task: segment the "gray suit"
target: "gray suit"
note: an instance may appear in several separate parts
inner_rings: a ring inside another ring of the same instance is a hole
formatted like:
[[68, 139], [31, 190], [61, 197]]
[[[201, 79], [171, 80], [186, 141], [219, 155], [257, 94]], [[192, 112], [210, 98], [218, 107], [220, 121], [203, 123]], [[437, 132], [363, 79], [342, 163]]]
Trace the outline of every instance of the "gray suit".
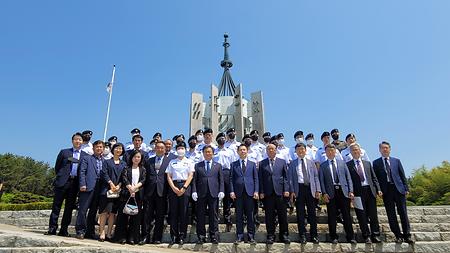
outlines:
[[[320, 184], [323, 194], [328, 194], [331, 199], [333, 199], [335, 195], [333, 178], [330, 171], [329, 164], [328, 160], [327, 160], [321, 164], [319, 170]], [[343, 194], [347, 198], [349, 198], [349, 192], [353, 192], [353, 185], [349, 171], [347, 166], [344, 161], [338, 160], [336, 158], [336, 162], [337, 174], [339, 179], [339, 183], [342, 187]]]
[[[305, 157], [305, 161], [309, 176], [310, 186], [312, 196], [315, 196], [315, 192], [321, 192], [321, 187], [319, 179], [319, 174], [313, 161], [310, 160]], [[298, 195], [299, 190], [298, 185], [298, 178], [297, 171], [299, 160], [298, 158], [294, 160], [289, 164], [289, 174], [288, 172], [289, 177], [290, 191], [291, 193], [295, 193], [297, 197]]]

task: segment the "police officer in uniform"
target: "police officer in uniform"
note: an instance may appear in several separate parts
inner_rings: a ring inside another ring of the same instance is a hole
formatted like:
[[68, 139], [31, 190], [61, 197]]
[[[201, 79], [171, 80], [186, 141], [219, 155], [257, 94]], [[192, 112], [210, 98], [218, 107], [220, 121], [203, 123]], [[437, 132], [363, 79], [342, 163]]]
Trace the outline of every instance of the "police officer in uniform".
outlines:
[[195, 171], [193, 162], [185, 157], [186, 151], [186, 145], [183, 141], [176, 146], [177, 158], [172, 160], [169, 164], [166, 170], [168, 183], [171, 189], [169, 191], [170, 232], [171, 236], [171, 244], [177, 243], [181, 245], [183, 244], [187, 234], [187, 210], [190, 194], [191, 196], [191, 189], [190, 184], [193, 178], [194, 171]]
[[[135, 128], [131, 130], [132, 140], [135, 135], [141, 135], [141, 131], [137, 128]], [[134, 144], [131, 142], [127, 142], [125, 146], [126, 146], [126, 150], [130, 150], [134, 149]], [[143, 143], [142, 142], [140, 149], [141, 150], [148, 152], [148, 148], [147, 144]]]
[[236, 140], [236, 135], [235, 128], [229, 128], [226, 132], [227, 137], [228, 139], [225, 143], [225, 148], [228, 148], [233, 151], [236, 155], [237, 157], [237, 148], [241, 143], [237, 141]]
[[[317, 168], [319, 168], [321, 163], [322, 163], [328, 160], [327, 159], [325, 147], [329, 144], [331, 144], [330, 141], [330, 136], [331, 136], [329, 132], [323, 132], [321, 136], [321, 139], [323, 143], [323, 146], [319, 148], [314, 159], [314, 161], [316, 164]], [[336, 147], [336, 150], [335, 159], [339, 160], [343, 160], [343, 159], [338, 149]]]
[[307, 158], [313, 161], [314, 161], [316, 154], [318, 150], [318, 149], [314, 144], [314, 136], [312, 133], [308, 133], [305, 138], [306, 142], [307, 156]]
[[340, 136], [339, 130], [335, 128], [336, 129], [331, 130], [331, 134], [332, 140], [333, 138], [332, 144], [336, 146], [337, 149], [341, 152], [345, 149], [347, 148], [347, 144], [343, 141], [339, 140], [339, 136]]
[[197, 143], [197, 139], [195, 136], [191, 136], [188, 140], [188, 149], [186, 153], [186, 157], [191, 160], [195, 163], [199, 163], [202, 158], [202, 154], [196, 149]]
[[265, 152], [265, 148], [266, 148], [264, 144], [263, 144], [258, 141], [259, 137], [259, 132], [256, 130], [252, 130], [250, 133], [250, 137], [252, 141], [250, 147], [252, 150], [257, 152], [260, 153], [261, 157], [262, 157]]
[[264, 141], [264, 144], [267, 148], [268, 144], [270, 144], [270, 141], [272, 137], [270, 132], [265, 132], [262, 136], [262, 137]]
[[298, 158], [297, 154], [296, 153], [296, 146], [297, 144], [302, 143], [304, 143], [304, 138], [303, 131], [299, 130], [294, 133], [294, 138], [296, 145], [294, 145], [294, 146], [290, 148], [289, 155], [289, 163], [294, 160]]
[[93, 134], [93, 132], [89, 130], [86, 130], [82, 132], [83, 143], [81, 146], [81, 150], [90, 155], [92, 155], [94, 154], [93, 150], [93, 146], [91, 142], [90, 141]]

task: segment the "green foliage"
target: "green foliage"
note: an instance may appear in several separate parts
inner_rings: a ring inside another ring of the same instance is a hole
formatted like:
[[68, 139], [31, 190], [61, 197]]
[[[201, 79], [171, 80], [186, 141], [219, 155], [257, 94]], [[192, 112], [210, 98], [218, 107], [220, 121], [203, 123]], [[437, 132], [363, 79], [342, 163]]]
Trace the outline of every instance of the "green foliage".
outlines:
[[0, 211], [13, 211], [32, 210], [47, 210], [52, 208], [52, 202], [33, 202], [35, 203], [18, 204], [0, 203]]
[[429, 170], [424, 167], [418, 169], [413, 172], [413, 176], [409, 179], [410, 191], [410, 195], [408, 196], [408, 200], [415, 203], [417, 205], [450, 205], [450, 162], [444, 161], [441, 165]]
[[52, 184], [54, 177], [54, 169], [50, 167], [48, 163], [40, 162], [28, 157], [19, 156], [7, 153], [0, 155], [0, 174], [4, 182], [4, 191], [8, 193], [15, 192], [27, 192], [39, 195], [47, 196], [51, 196], [53, 192]]
[[8, 193], [3, 196], [2, 197], [1, 201], [3, 202], [1, 203], [17, 204], [21, 204], [37, 202], [52, 202], [52, 198], [50, 198], [43, 196], [27, 192], [16, 192], [14, 193]]

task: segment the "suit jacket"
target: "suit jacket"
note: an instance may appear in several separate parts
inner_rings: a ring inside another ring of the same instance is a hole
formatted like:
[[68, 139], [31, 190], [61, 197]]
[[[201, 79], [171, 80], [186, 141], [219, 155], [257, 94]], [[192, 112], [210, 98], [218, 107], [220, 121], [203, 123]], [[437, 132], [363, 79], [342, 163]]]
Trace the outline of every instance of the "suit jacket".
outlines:
[[[312, 196], [315, 196], [316, 191], [317, 192], [321, 192], [320, 182], [319, 177], [319, 173], [314, 162], [312, 160], [308, 159], [305, 156], [305, 161], [309, 176], [310, 186]], [[298, 158], [294, 160], [289, 164], [289, 172], [290, 192], [295, 193], [297, 197], [299, 193], [298, 182], [298, 176], [297, 171], [299, 160]]]
[[[127, 200], [130, 196], [130, 195], [129, 191], [126, 186], [132, 184], [132, 168], [127, 166], [122, 172], [121, 177], [122, 188], [121, 192], [121, 196], [122, 200]], [[139, 195], [140, 199], [142, 200], [144, 196], [144, 188], [146, 176], [146, 171], [144, 167], [140, 167], [139, 170], [139, 178], [138, 182], [142, 183], [142, 185], [138, 192], [135, 194]]]
[[278, 196], [283, 196], [283, 192], [289, 192], [289, 188], [288, 171], [285, 159], [275, 158], [274, 165], [271, 170], [270, 165], [269, 158], [266, 158], [259, 163], [258, 171], [259, 175], [259, 193], [264, 194], [270, 196], [274, 194]]
[[203, 161], [195, 164], [195, 169], [192, 187], [192, 192], [197, 192], [199, 198], [203, 198], [210, 194], [212, 198], [218, 198], [218, 192], [224, 192], [224, 180], [222, 172], [222, 165], [216, 162], [212, 161], [211, 167], [208, 173], [206, 171], [205, 161]]
[[[68, 159], [73, 157], [73, 148], [69, 148], [67, 149], [62, 149], [59, 153], [56, 160], [55, 165], [55, 171], [56, 177], [53, 183], [54, 187], [63, 187], [66, 183], [69, 178], [72, 168], [72, 162]], [[80, 151], [80, 162], [85, 156], [89, 156], [86, 152], [82, 151]], [[80, 163], [78, 163], [77, 166], [77, 176], [79, 172]]]
[[[132, 150], [127, 150], [123, 155], [123, 159], [127, 165], [129, 162], [130, 157], [134, 149], [130, 149]], [[142, 159], [147, 160], [148, 156], [148, 153], [146, 151], [140, 150], [141, 156], [142, 154]]]
[[[126, 166], [126, 164], [122, 159], [119, 164], [120, 165], [116, 165], [113, 158], [107, 160], [105, 160], [104, 165], [102, 169], [100, 177], [101, 181], [101, 188], [100, 195], [106, 195], [107, 191], [111, 188], [110, 187], [108, 183], [110, 180], [116, 185], [120, 182], [121, 178], [121, 174], [123, 170]], [[124, 187], [126, 186], [121, 186]]]
[[101, 164], [102, 163], [101, 167], [99, 171], [97, 171], [97, 161], [95, 157], [90, 155], [88, 156], [84, 156], [82, 160], [81, 158], [81, 163], [79, 169], [79, 187], [83, 187], [84, 186], [86, 187], [86, 191], [90, 191], [94, 190], [95, 187], [99, 178], [100, 178], [100, 172], [104, 166], [104, 161], [103, 156], [100, 160]]
[[[335, 189], [333, 180], [329, 166], [328, 159], [320, 165], [319, 174], [321, 189], [323, 194], [328, 194], [331, 199], [334, 198]], [[345, 162], [341, 160], [336, 159], [336, 165], [337, 173], [339, 180], [339, 184], [341, 185], [343, 193], [345, 197], [349, 198], [349, 192], [353, 192], [353, 186], [351, 176]]]
[[[391, 175], [393, 179], [395, 185], [398, 191], [402, 194], [406, 194], [406, 191], [409, 191], [403, 167], [399, 159], [393, 157], [389, 157], [390, 166], [391, 170]], [[388, 185], [387, 178], [387, 173], [384, 166], [384, 160], [381, 156], [373, 162], [373, 168], [379, 182], [383, 195], [387, 192]]]
[[244, 175], [241, 166], [241, 160], [239, 159], [231, 164], [230, 173], [230, 192], [234, 192], [237, 197], [241, 197], [244, 192], [249, 196], [253, 196], [253, 194], [259, 192], [259, 181], [257, 168], [255, 163], [247, 159], [246, 170]]
[[163, 155], [161, 165], [158, 174], [155, 167], [156, 160], [156, 156], [147, 159], [145, 163], [146, 174], [146, 178], [144, 190], [146, 198], [150, 198], [155, 192], [160, 197], [166, 196], [169, 187], [167, 179], [167, 175], [165, 172], [168, 165], [171, 159], [167, 156]]
[[[378, 190], [379, 192], [380, 190], [380, 186], [372, 166], [370, 162], [363, 160], [362, 159], [362, 163], [364, 168], [364, 173], [371, 190], [373, 196], [376, 198]], [[355, 166], [355, 162], [353, 159], [348, 162], [347, 161], [347, 166], [351, 175], [354, 191], [354, 195], [357, 196], [361, 196], [362, 192], [362, 183], [359, 176], [357, 172], [357, 167]]]

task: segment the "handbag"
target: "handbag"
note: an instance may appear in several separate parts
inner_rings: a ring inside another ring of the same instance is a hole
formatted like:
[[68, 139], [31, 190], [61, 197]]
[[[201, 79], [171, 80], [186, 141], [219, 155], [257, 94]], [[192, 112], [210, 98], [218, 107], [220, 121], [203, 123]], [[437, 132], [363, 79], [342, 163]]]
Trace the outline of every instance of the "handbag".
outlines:
[[124, 213], [131, 216], [137, 215], [139, 213], [139, 209], [137, 205], [135, 197], [133, 197], [134, 201], [136, 205], [129, 204], [129, 202], [132, 197], [130, 196], [127, 201], [123, 209], [123, 213]]
[[120, 194], [120, 191], [114, 192], [112, 190], [108, 190], [106, 195], [108, 199], [109, 198], [112, 199], [119, 198]]

